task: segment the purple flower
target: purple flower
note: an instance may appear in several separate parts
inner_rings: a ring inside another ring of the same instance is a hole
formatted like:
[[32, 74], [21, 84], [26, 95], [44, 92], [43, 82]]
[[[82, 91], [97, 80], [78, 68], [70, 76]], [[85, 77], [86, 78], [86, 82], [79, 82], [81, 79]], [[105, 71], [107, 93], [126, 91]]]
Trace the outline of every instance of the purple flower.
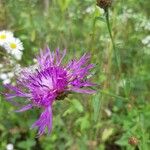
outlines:
[[42, 135], [45, 131], [46, 128], [48, 128], [48, 132], [50, 133], [52, 126], [52, 105], [55, 100], [63, 99], [68, 94], [72, 92], [91, 94], [95, 93], [95, 91], [88, 88], [96, 85], [92, 83], [86, 79], [90, 72], [89, 71], [95, 66], [92, 64], [88, 64], [91, 55], [85, 54], [78, 60], [74, 60], [70, 61], [67, 65], [62, 65], [62, 61], [66, 53], [65, 49], [62, 54], [58, 48], [55, 53], [50, 51], [49, 48], [46, 48], [45, 51], [41, 51], [40, 56], [36, 58], [38, 62], [36, 67], [25, 68], [21, 71], [16, 87], [9, 84], [5, 85], [7, 89], [11, 90], [11, 93], [6, 93], [6, 98], [11, 102], [17, 103], [11, 100], [16, 97], [20, 97], [27, 98], [26, 105], [16, 112], [22, 112], [30, 109], [34, 107], [38, 107], [44, 109], [44, 110], [41, 114], [39, 119], [32, 125], [32, 128], [37, 127], [39, 130], [38, 135]]

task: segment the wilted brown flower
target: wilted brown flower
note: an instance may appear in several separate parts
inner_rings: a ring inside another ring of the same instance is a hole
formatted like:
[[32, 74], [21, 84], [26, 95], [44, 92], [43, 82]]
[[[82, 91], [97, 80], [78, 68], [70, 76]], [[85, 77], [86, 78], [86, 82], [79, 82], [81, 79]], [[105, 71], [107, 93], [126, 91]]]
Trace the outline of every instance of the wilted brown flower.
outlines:
[[135, 137], [130, 137], [128, 141], [129, 144], [133, 146], [137, 146], [138, 144], [138, 139]]
[[111, 6], [112, 2], [112, 0], [97, 0], [97, 5], [102, 8], [105, 9], [106, 9]]

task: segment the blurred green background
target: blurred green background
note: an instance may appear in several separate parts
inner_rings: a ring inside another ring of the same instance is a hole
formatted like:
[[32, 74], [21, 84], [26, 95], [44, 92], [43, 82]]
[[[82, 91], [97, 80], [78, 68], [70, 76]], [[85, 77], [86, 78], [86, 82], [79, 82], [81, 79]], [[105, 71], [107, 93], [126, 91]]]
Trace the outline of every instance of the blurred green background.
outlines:
[[[92, 0], [14, 0], [0, 0], [0, 30], [4, 29], [13, 31], [16, 37], [20, 38], [24, 44], [24, 51], [22, 60], [19, 63], [23, 66], [28, 66], [33, 64], [33, 58], [38, 54], [39, 50], [47, 45], [53, 50], [58, 47], [61, 49], [67, 48], [67, 53], [66, 60], [74, 58], [75, 56], [79, 58], [84, 52], [91, 52], [91, 62], [97, 65], [92, 72], [93, 76], [93, 81], [100, 85], [95, 95], [88, 95], [74, 94], [70, 96], [63, 101], [56, 102], [53, 107], [53, 129], [50, 135], [46, 135], [36, 138], [37, 130], [30, 130], [30, 126], [39, 116], [41, 111], [36, 109], [22, 113], [13, 113], [16, 107], [5, 101], [4, 97], [0, 95], [0, 150], [5, 150], [9, 143], [13, 144], [15, 150], [150, 150], [150, 144], [150, 88], [150, 38], [148, 39], [150, 35], [150, 1], [146, 0], [115, 0], [110, 10], [110, 21], [114, 40], [116, 45], [117, 53], [117, 57], [120, 61], [120, 70], [118, 70], [111, 41], [109, 35], [103, 10], [96, 6], [96, 1]], [[1, 81], [0, 89], [2, 92], [3, 88]]]

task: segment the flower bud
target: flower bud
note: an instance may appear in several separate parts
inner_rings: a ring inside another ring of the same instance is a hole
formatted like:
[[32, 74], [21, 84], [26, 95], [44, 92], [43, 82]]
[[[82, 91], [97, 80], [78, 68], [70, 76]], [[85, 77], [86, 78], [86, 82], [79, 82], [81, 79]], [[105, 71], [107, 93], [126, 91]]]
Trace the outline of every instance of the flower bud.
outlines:
[[111, 6], [112, 2], [112, 0], [97, 0], [97, 5], [102, 8], [106, 10], [107, 8]]
[[130, 137], [128, 141], [129, 144], [133, 146], [137, 146], [138, 144], [138, 139], [135, 137]]

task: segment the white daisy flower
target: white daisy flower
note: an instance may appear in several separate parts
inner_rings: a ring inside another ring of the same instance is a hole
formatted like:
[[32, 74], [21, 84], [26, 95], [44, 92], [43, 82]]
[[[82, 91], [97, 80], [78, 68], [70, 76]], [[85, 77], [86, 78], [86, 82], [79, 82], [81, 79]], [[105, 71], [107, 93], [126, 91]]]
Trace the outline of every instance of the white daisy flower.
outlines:
[[0, 46], [3, 46], [8, 39], [13, 37], [13, 33], [9, 31], [3, 30], [4, 31], [0, 31]]
[[13, 54], [13, 56], [16, 58], [14, 59], [21, 60], [23, 53], [24, 52], [17, 50], [19, 51], [15, 51]]
[[22, 53], [23, 48], [24, 50], [22, 42], [21, 43], [20, 39], [16, 38], [12, 38], [10, 39], [5, 43], [4, 48], [6, 49], [8, 53], [12, 54], [17, 60], [20, 60], [22, 56], [23, 52]]

